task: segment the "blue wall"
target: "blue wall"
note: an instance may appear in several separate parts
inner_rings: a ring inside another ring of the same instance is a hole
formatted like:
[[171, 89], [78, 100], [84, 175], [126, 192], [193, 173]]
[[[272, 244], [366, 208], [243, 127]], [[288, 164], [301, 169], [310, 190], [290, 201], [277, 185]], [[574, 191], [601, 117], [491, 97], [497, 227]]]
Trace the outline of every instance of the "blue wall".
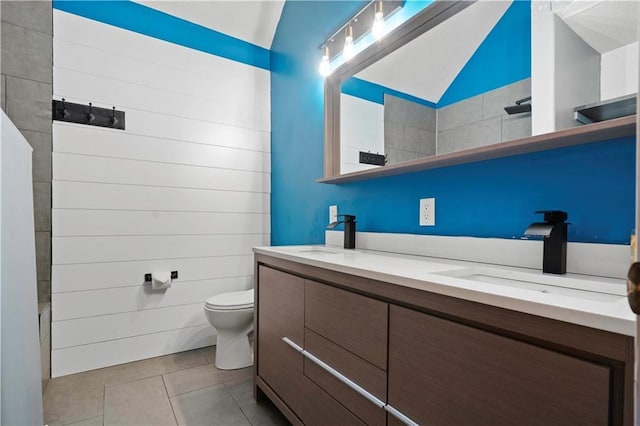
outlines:
[[[533, 212], [542, 209], [561, 209], [570, 212], [570, 241], [617, 243], [627, 243], [634, 224], [634, 137], [402, 175], [340, 185], [319, 184], [314, 181], [323, 176], [323, 80], [316, 71], [321, 54], [317, 47], [330, 33], [361, 6], [363, 2], [287, 1], [271, 49], [272, 91], [272, 241], [274, 245], [323, 243], [329, 205], [338, 204], [340, 212], [358, 215], [358, 230], [369, 231], [512, 238], [521, 236], [528, 224], [539, 219]], [[436, 227], [418, 227], [419, 198], [436, 197]]]
[[459, 73], [443, 95], [438, 101], [438, 108], [484, 93], [527, 78], [531, 77], [531, 6], [530, 1], [519, 0], [514, 1]]

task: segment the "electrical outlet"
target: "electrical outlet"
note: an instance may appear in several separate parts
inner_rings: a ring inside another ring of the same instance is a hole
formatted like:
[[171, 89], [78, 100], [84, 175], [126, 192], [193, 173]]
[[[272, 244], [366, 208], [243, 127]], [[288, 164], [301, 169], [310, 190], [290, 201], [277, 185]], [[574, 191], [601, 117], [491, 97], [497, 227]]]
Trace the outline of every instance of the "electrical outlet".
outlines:
[[332, 205], [330, 206], [329, 207], [329, 223], [333, 223], [338, 221], [338, 206], [336, 205]]
[[427, 198], [425, 199], [420, 199], [419, 214], [419, 222], [420, 226], [435, 226], [435, 198]]

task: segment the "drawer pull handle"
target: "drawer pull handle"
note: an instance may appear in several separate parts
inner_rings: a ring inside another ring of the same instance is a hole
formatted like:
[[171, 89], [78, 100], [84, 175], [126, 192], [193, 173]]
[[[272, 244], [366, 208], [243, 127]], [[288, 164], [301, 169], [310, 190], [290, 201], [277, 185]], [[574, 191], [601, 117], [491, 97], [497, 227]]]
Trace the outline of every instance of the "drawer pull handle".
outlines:
[[418, 426], [420, 425], [409, 418], [401, 412], [390, 405], [386, 404], [384, 407], [385, 410], [399, 420], [405, 424], [409, 426]]
[[408, 426], [419, 426], [419, 424], [415, 422], [399, 411], [390, 405], [382, 401], [350, 379], [303, 348], [295, 343], [290, 339], [286, 337], [281, 338], [285, 343], [339, 380], [378, 407], [382, 408]]
[[288, 345], [298, 352], [301, 353], [305, 350], [288, 338], [287, 337], [283, 337], [282, 340]]
[[282, 340], [313, 362], [346, 385], [378, 407], [381, 408], [385, 407], [385, 403], [373, 395], [350, 379], [306, 350], [302, 348], [284, 336]]
[[303, 350], [302, 354], [323, 369], [335, 377], [349, 387], [374, 404], [380, 408], [384, 408], [385, 403], [370, 393], [353, 381], [339, 372], [329, 365], [325, 363], [321, 360], [309, 352], [305, 350]]

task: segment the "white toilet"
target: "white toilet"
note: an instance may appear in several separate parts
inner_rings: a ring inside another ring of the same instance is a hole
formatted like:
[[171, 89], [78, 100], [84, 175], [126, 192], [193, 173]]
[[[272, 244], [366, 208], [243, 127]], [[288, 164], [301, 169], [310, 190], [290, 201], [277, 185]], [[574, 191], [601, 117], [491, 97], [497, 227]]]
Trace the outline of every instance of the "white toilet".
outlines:
[[248, 335], [253, 329], [254, 299], [254, 289], [244, 291], [224, 293], [207, 298], [204, 309], [209, 322], [217, 331], [216, 357], [215, 364], [218, 369], [227, 370], [243, 368], [253, 364], [253, 354], [249, 342]]

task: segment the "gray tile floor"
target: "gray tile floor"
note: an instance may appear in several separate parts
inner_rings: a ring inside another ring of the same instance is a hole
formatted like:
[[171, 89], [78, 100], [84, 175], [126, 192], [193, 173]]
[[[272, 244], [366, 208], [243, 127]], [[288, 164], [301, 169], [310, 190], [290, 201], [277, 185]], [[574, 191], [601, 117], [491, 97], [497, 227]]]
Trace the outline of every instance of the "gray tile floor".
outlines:
[[87, 426], [130, 425], [143, 426], [178, 425], [265, 426], [289, 424], [282, 414], [269, 402], [257, 404], [253, 397], [253, 367], [228, 371], [218, 370], [213, 363], [215, 358], [215, 347], [209, 347], [52, 379], [46, 389], [44, 397], [44, 412], [45, 424], [52, 426], [64, 425]]

